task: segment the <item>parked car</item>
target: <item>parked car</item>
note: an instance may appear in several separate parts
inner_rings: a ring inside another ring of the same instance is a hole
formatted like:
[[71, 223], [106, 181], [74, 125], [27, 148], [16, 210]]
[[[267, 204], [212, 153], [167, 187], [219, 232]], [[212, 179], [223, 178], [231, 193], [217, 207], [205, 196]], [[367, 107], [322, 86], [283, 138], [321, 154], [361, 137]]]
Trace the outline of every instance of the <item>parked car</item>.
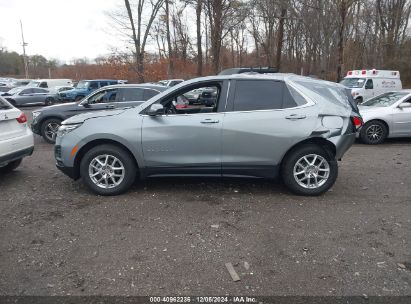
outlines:
[[31, 81], [30, 79], [13, 79], [4, 84], [4, 86], [1, 86], [0, 92], [6, 92], [14, 88], [28, 85]]
[[201, 94], [203, 91], [203, 89], [195, 89], [191, 91], [184, 94], [184, 98], [185, 96], [188, 100], [190, 105], [191, 104], [199, 104], [200, 102], [200, 98]]
[[61, 98], [60, 93], [71, 90], [75, 87], [72, 86], [58, 86], [54, 88], [54, 92], [56, 93], [57, 100], [61, 102], [64, 101]]
[[57, 131], [62, 121], [72, 116], [83, 113], [96, 111], [134, 106], [138, 105], [165, 90], [166, 88], [156, 85], [148, 85], [141, 84], [137, 85], [120, 85], [106, 86], [92, 93], [81, 101], [51, 106], [32, 112], [33, 118], [31, 126], [34, 133], [40, 135], [49, 143], [54, 143]]
[[217, 94], [218, 90], [217, 87], [212, 87], [208, 88], [205, 88], [201, 93], [199, 99], [199, 103], [208, 106], [212, 106], [216, 103], [217, 99]]
[[168, 80], [162, 80], [157, 83], [157, 84], [162, 85], [166, 87], [172, 87], [185, 81], [183, 80], [185, 79], [172, 79]]
[[24, 86], [26, 87], [18, 87], [11, 90], [1, 95], [14, 106], [31, 105], [41, 104], [44, 105], [52, 105], [57, 99], [57, 95], [55, 91], [41, 88]]
[[400, 91], [394, 91], [385, 93], [364, 102], [359, 105], [359, 109], [364, 121], [364, 125], [361, 130], [360, 137], [365, 144], [381, 144], [386, 138], [403, 137], [411, 137], [411, 90], [402, 90]]
[[26, 85], [29, 87], [50, 88], [49, 89], [59, 86], [72, 86], [73, 84], [71, 79], [35, 79], [37, 80], [33, 80], [29, 83]]
[[351, 92], [353, 97], [357, 103], [362, 103], [362, 102], [386, 92], [402, 89], [402, 84], [400, 79], [400, 75], [399, 71], [378, 70], [372, 69], [374, 70], [358, 70], [348, 71], [346, 76], [340, 83], [351, 89]]
[[79, 101], [92, 92], [98, 89], [106, 86], [111, 85], [119, 84], [119, 80], [99, 79], [95, 80], [83, 80], [79, 81], [76, 87], [71, 90], [59, 93], [59, 99], [65, 101]]
[[[360, 116], [349, 103], [344, 85], [287, 74], [267, 75], [241, 75], [199, 77], [165, 91], [139, 106], [133, 108], [83, 114], [72, 117], [62, 123], [58, 131], [55, 149], [55, 156], [58, 168], [73, 179], [81, 178], [90, 189], [101, 195], [116, 195], [129, 189], [137, 176], [142, 179], [159, 176], [234, 176], [272, 178], [281, 175], [284, 182], [295, 193], [307, 195], [318, 195], [328, 190], [336, 180], [338, 172], [337, 162], [355, 141], [356, 133], [362, 122]], [[217, 87], [217, 101], [212, 107], [202, 106], [178, 109], [172, 104], [180, 96], [195, 89]]]
[[0, 96], [0, 173], [7, 173], [17, 168], [25, 157], [31, 155], [34, 149], [34, 144], [33, 135], [27, 124], [27, 117], [23, 112], [13, 106]]

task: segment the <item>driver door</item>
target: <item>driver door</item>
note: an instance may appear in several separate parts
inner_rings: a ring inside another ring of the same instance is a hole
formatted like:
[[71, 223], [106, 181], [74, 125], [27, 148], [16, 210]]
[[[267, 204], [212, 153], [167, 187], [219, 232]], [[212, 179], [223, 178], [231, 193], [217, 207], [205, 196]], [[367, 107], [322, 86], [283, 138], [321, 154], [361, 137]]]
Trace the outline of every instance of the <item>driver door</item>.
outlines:
[[[172, 113], [154, 116], [143, 114], [142, 137], [142, 147], [148, 176], [177, 175], [200, 175], [221, 176], [221, 145], [222, 127], [224, 115], [223, 106], [225, 106], [227, 83], [223, 82], [204, 85], [206, 86], [216, 85], [219, 89], [217, 104], [211, 109], [204, 107], [194, 107], [179, 111], [186, 111], [178, 113], [174, 108]], [[188, 87], [179, 89], [176, 93], [172, 92], [161, 100], [160, 103], [166, 102], [171, 103], [184, 94], [198, 88], [191, 85]]]

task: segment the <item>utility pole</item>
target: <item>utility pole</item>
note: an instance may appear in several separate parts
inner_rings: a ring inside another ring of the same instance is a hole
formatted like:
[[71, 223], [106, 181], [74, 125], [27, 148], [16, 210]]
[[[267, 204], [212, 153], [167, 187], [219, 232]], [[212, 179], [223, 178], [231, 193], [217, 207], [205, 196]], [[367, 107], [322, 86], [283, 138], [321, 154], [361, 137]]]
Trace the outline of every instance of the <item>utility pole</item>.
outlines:
[[25, 77], [27, 80], [29, 76], [28, 73], [28, 65], [26, 53], [25, 48], [28, 44], [24, 41], [24, 37], [23, 30], [22, 22], [20, 19], [21, 30], [22, 42], [23, 52], [23, 56], [25, 71]]

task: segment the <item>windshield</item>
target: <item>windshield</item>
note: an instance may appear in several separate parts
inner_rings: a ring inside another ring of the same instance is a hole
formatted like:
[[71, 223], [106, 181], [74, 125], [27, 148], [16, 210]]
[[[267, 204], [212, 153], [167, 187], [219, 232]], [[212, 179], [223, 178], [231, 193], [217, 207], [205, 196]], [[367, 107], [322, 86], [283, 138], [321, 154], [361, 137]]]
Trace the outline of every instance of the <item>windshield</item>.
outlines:
[[87, 89], [89, 86], [89, 82], [87, 81], [81, 81], [77, 84], [76, 88], [79, 89]]
[[402, 92], [388, 92], [368, 100], [360, 104], [361, 106], [380, 107], [387, 107], [392, 105], [398, 101], [405, 96], [409, 94], [410, 93]]
[[345, 86], [349, 88], [362, 88], [364, 85], [366, 79], [362, 78], [344, 78], [340, 83]]
[[26, 86], [29, 87], [39, 87], [40, 83], [39, 81], [32, 81]]
[[14, 88], [8, 91], [7, 93], [11, 95], [17, 94], [22, 91], [22, 88], [17, 87], [19, 88]]

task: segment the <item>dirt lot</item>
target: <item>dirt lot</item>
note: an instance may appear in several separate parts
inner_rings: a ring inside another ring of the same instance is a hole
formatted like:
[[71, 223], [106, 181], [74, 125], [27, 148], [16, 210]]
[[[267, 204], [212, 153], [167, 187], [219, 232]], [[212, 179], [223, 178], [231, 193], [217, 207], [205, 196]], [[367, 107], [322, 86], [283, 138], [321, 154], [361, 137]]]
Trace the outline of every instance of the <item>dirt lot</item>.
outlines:
[[[79, 181], [74, 182], [59, 172], [54, 165], [53, 148], [37, 136], [34, 156], [26, 159], [16, 172], [0, 177], [0, 294], [17, 295], [91, 295], [95, 294], [118, 295], [212, 295], [239, 294], [264, 295], [411, 295], [411, 140], [392, 140], [378, 147], [355, 144], [340, 164], [340, 173], [336, 184], [331, 191], [321, 197], [309, 198], [291, 195], [282, 185], [271, 181], [249, 180], [159, 179], [136, 184], [127, 194], [116, 197], [98, 197], [88, 191]], [[230, 261], [242, 279], [234, 283], [224, 265]]]

